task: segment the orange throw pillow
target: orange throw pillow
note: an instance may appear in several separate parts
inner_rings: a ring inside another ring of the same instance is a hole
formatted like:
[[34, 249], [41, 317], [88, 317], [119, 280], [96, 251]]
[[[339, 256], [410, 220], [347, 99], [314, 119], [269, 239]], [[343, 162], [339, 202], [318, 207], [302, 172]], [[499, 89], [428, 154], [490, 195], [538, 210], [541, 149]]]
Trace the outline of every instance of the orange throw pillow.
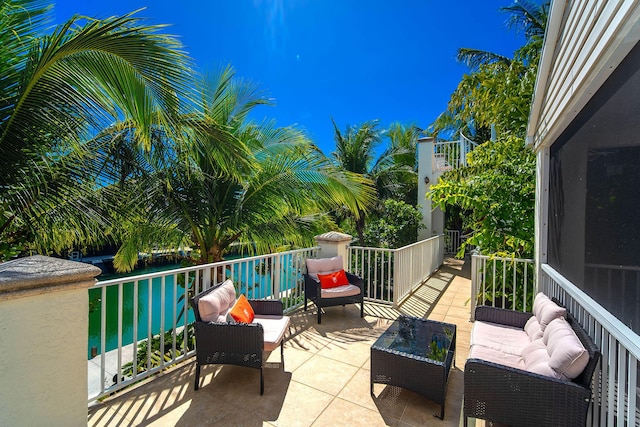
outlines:
[[249, 302], [243, 293], [238, 299], [236, 303], [232, 309], [229, 313], [236, 322], [245, 323], [251, 323], [254, 319], [255, 315], [253, 310]]
[[340, 270], [329, 274], [319, 274], [317, 275], [319, 279], [322, 289], [326, 289], [336, 287], [347, 285], [349, 284], [348, 279], [344, 270]]

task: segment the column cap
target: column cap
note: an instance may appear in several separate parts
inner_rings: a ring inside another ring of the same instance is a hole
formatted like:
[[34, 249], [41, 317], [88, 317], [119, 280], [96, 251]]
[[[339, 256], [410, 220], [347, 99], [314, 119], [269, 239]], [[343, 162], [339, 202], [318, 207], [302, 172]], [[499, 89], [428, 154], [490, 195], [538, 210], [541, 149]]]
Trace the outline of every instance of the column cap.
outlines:
[[348, 241], [349, 243], [352, 239], [352, 236], [347, 234], [342, 233], [333, 231], [325, 233], [315, 236], [316, 242], [327, 242], [336, 243]]
[[77, 287], [89, 287], [96, 282], [95, 277], [101, 273], [101, 269], [90, 264], [39, 255], [21, 258], [5, 262], [0, 264], [0, 299], [8, 299], [35, 294], [39, 294]]

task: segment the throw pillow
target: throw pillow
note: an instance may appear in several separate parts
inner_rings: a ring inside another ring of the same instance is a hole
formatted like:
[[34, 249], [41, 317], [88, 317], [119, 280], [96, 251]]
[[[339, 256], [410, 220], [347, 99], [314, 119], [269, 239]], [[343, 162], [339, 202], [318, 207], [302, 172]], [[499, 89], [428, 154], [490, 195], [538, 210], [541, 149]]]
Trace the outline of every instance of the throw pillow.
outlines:
[[249, 302], [246, 297], [242, 294], [238, 299], [236, 303], [232, 309], [229, 314], [232, 316], [235, 321], [242, 323], [250, 323], [254, 320], [255, 314]]
[[348, 285], [349, 283], [348, 279], [344, 270], [340, 270], [329, 274], [318, 274], [318, 278], [320, 282], [322, 289], [325, 289]]

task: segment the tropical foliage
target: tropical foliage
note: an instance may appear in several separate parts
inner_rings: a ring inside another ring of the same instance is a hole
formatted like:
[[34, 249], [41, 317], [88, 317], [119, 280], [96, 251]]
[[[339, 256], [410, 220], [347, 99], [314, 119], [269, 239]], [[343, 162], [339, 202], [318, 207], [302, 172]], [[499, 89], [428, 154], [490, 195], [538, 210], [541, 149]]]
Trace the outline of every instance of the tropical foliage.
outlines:
[[507, 133], [524, 136], [537, 73], [537, 66], [541, 52], [549, 8], [549, 2], [545, 1], [541, 5], [528, 1], [518, 1], [500, 10], [509, 14], [508, 26], [517, 30], [523, 31], [526, 38], [526, 44], [516, 51], [513, 58], [476, 49], [462, 48], [458, 50], [458, 60], [469, 67], [471, 73], [465, 74], [450, 99], [447, 110], [432, 124], [430, 131], [436, 136], [442, 133], [454, 135], [461, 132], [478, 141], [485, 141], [489, 139], [491, 126], [495, 126], [498, 135]]
[[510, 14], [509, 25], [523, 31], [527, 40], [526, 44], [516, 52], [513, 59], [486, 52], [469, 49], [460, 49], [458, 58], [470, 67], [471, 72], [465, 75], [451, 98], [448, 108], [432, 126], [436, 134], [443, 131], [470, 134], [487, 141], [490, 127], [494, 125], [499, 137], [496, 141], [485, 142], [468, 155], [466, 167], [445, 173], [437, 184], [432, 186], [428, 196], [441, 207], [464, 212], [464, 228], [473, 232], [466, 245], [478, 246], [484, 254], [498, 253], [521, 257], [533, 256], [535, 180], [535, 155], [524, 143], [524, 139], [549, 7], [548, 1], [538, 5], [523, 0], [501, 10]]
[[457, 206], [465, 210], [463, 228], [475, 230], [465, 244], [480, 247], [483, 253], [524, 258], [533, 257], [534, 214], [535, 198], [535, 169], [536, 161], [534, 152], [525, 146], [523, 139], [513, 136], [506, 136], [492, 143], [482, 144], [468, 155], [468, 166], [448, 172], [437, 185], [432, 186], [429, 197], [443, 209], [450, 205]]
[[[292, 127], [277, 127], [273, 122], [255, 123], [248, 120], [248, 114], [257, 106], [269, 103], [253, 83], [236, 78], [231, 68], [226, 68], [219, 73], [210, 75], [197, 85], [202, 103], [202, 111], [197, 122], [187, 116], [188, 136], [170, 153], [164, 153], [162, 164], [157, 164], [143, 179], [146, 201], [140, 205], [139, 221], [133, 222], [123, 238], [124, 244], [116, 255], [115, 264], [119, 270], [129, 270], [136, 264], [138, 251], [157, 245], [159, 235], [176, 240], [165, 243], [172, 247], [189, 242], [198, 249], [201, 263], [220, 261], [233, 243], [244, 243], [247, 251], [271, 252], [288, 245], [298, 246], [312, 242], [312, 236], [334, 226], [324, 212], [344, 207], [353, 211], [371, 205], [375, 194], [369, 181], [361, 175], [337, 169], [308, 139], [301, 131]], [[203, 153], [214, 152], [220, 144], [220, 137], [235, 140], [239, 161], [229, 167], [235, 174], [228, 173]], [[204, 132], [191, 131], [192, 126], [208, 131]]]
[[175, 39], [160, 33], [164, 26], [145, 26], [133, 14], [101, 20], [75, 16], [46, 36], [45, 32], [51, 7], [45, 1], [5, 1], [0, 4], [0, 87], [4, 96], [0, 99], [0, 170], [4, 179], [0, 194], [0, 250], [4, 259], [29, 251], [60, 253], [75, 246], [98, 246], [108, 243], [121, 245], [114, 264], [122, 271], [134, 267], [139, 251], [164, 246], [193, 245], [201, 262], [219, 260], [233, 242], [251, 242], [250, 250], [266, 250], [289, 244], [300, 244], [319, 227], [333, 226], [324, 213], [339, 207], [358, 212], [372, 204], [375, 195], [369, 181], [360, 175], [337, 169], [299, 130], [291, 127], [278, 127], [272, 122], [253, 124], [246, 117], [257, 106], [270, 103], [256, 86], [235, 78], [231, 69], [199, 79], [194, 78], [191, 63]]
[[3, 243], [0, 256], [7, 258], [27, 249], [40, 252], [61, 251], [75, 244], [100, 244], [105, 235], [101, 231], [112, 226], [107, 208], [118, 198], [108, 187], [96, 192], [96, 183], [117, 180], [104, 166], [103, 158], [109, 150], [110, 134], [127, 133], [136, 146], [148, 151], [153, 149], [158, 127], [167, 135], [174, 134], [182, 103], [189, 99], [189, 60], [180, 50], [180, 45], [174, 38], [158, 33], [162, 27], [145, 25], [131, 15], [100, 20], [74, 17], [48, 35], [43, 35], [49, 21], [50, 7], [47, 2], [36, 0], [19, 1], [8, 0], [0, 4], [0, 163], [3, 184], [0, 190], [0, 239]]
[[[337, 212], [339, 223], [347, 232], [356, 234], [358, 243], [364, 245], [371, 245], [376, 242], [381, 243], [383, 239], [387, 245], [390, 241], [386, 238], [373, 236], [379, 229], [381, 222], [393, 227], [406, 227], [406, 218], [387, 216], [385, 201], [392, 200], [415, 206], [417, 199], [417, 179], [416, 146], [420, 129], [413, 125], [405, 125], [393, 122], [387, 130], [379, 130], [377, 121], [370, 121], [357, 126], [347, 126], [343, 133], [333, 121], [336, 150], [331, 154], [335, 163], [340, 169], [363, 175], [372, 181], [378, 202], [366, 207], [359, 206], [357, 210], [343, 209]], [[417, 228], [409, 226], [408, 230], [416, 230], [413, 236], [408, 238], [412, 244], [417, 239]], [[405, 236], [399, 239], [392, 239], [391, 248], [400, 241], [408, 240]], [[385, 148], [379, 152], [378, 151], [383, 142], [387, 142]], [[368, 221], [373, 221], [373, 225], [369, 227]], [[413, 208], [407, 205], [407, 209]]]
[[418, 231], [420, 229], [422, 220], [422, 214], [418, 208], [401, 200], [389, 198], [382, 202], [382, 208], [378, 215], [374, 216], [368, 223], [365, 229], [364, 235], [365, 235], [364, 245], [371, 247], [388, 248], [399, 248], [416, 242]]

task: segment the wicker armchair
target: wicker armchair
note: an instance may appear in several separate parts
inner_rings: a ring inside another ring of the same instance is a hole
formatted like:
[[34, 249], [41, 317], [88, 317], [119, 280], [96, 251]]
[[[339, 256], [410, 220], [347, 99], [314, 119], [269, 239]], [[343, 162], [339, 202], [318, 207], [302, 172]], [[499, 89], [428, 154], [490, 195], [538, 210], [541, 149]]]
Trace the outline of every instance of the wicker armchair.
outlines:
[[360, 317], [364, 316], [364, 280], [357, 275], [345, 272], [350, 285], [348, 285], [330, 290], [323, 290], [319, 280], [317, 274], [332, 272], [343, 269], [343, 258], [339, 255], [332, 258], [308, 259], [306, 261], [307, 273], [303, 274], [305, 283], [304, 290], [305, 296], [304, 309], [306, 312], [308, 300], [312, 300], [318, 309], [317, 319], [319, 325], [322, 319], [322, 308], [324, 307], [358, 303], [360, 306]]
[[[557, 379], [479, 359], [468, 359], [465, 365], [464, 374], [464, 426], [467, 427], [468, 417], [478, 418], [515, 426], [584, 426], [592, 396], [591, 383], [600, 355], [597, 348], [586, 332], [567, 311], [567, 320], [588, 353], [589, 361], [585, 369], [578, 377], [571, 381]], [[475, 319], [517, 327], [523, 327], [530, 314], [492, 307], [478, 307]]]
[[[260, 369], [260, 394], [264, 394], [264, 377], [263, 373], [264, 361], [263, 356], [265, 351], [274, 350], [279, 344], [281, 356], [281, 366], [284, 370], [284, 355], [283, 351], [284, 331], [288, 326], [288, 318], [283, 315], [283, 303], [279, 300], [249, 300], [257, 320], [250, 324], [221, 321], [207, 322], [202, 320], [198, 307], [199, 300], [223, 285], [219, 285], [206, 290], [192, 298], [190, 302], [195, 314], [196, 362], [196, 371], [194, 389], [198, 391], [201, 366], [209, 364], [228, 364]], [[275, 336], [281, 336], [278, 342], [265, 342], [265, 329], [260, 319], [268, 321], [276, 320], [275, 328], [285, 328], [280, 332], [276, 331]]]

